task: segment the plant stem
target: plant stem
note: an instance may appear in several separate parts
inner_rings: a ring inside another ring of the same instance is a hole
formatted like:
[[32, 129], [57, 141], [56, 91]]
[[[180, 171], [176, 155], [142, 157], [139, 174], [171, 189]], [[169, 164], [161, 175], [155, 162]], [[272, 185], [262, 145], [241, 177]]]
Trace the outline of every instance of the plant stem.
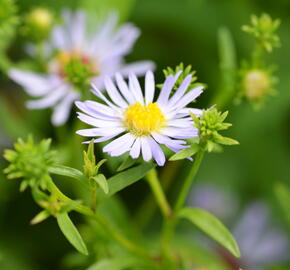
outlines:
[[172, 211], [170, 206], [166, 198], [163, 190], [160, 184], [160, 182], [157, 176], [157, 173], [155, 168], [154, 167], [151, 171], [150, 170], [146, 176], [146, 177], [149, 184], [153, 193], [163, 215], [166, 219], [170, 219], [172, 215]]
[[201, 163], [204, 155], [204, 150], [205, 149], [201, 148], [196, 155], [194, 163], [189, 172], [186, 178], [178, 197], [174, 208], [173, 217], [172, 219], [169, 219], [164, 223], [162, 235], [162, 242], [163, 250], [165, 250], [168, 254], [168, 247], [172, 238], [177, 224], [177, 220], [176, 215], [183, 206], [191, 187]]
[[[132, 242], [117, 231], [111, 226], [107, 220], [98, 213], [94, 213], [91, 209], [83, 205], [79, 205], [74, 208], [74, 210], [82, 214], [90, 217], [95, 219], [108, 233], [108, 235], [112, 236], [120, 245], [127, 249], [127, 250], [139, 255], [148, 259], [152, 259], [152, 257], [148, 254], [146, 250], [144, 250]], [[60, 191], [53, 181], [54, 180], [50, 179], [50, 185], [51, 192], [55, 194], [58, 198], [64, 201], [71, 202], [72, 200]]]
[[200, 149], [196, 155], [194, 163], [189, 172], [189, 173], [186, 178], [178, 197], [175, 205], [174, 210], [175, 213], [179, 211], [183, 206], [191, 187], [196, 175], [199, 168], [204, 155], [204, 150], [202, 149]]

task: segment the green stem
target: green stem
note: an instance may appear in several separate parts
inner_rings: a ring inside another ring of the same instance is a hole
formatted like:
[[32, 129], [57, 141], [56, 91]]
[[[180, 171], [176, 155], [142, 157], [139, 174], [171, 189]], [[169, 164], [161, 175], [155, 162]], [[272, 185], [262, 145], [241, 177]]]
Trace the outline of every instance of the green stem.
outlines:
[[164, 250], [168, 253], [168, 247], [172, 238], [177, 224], [177, 220], [176, 215], [183, 206], [191, 187], [199, 168], [203, 158], [204, 154], [204, 150], [205, 149], [201, 148], [196, 155], [194, 163], [189, 172], [186, 178], [178, 197], [174, 208], [174, 214], [172, 219], [165, 222], [163, 227], [162, 238], [162, 245]]
[[174, 210], [175, 213], [179, 211], [183, 206], [191, 187], [196, 175], [202, 161], [204, 154], [204, 150], [201, 148], [196, 154], [194, 163], [189, 172], [186, 178], [178, 197], [175, 205]]
[[156, 169], [155, 168], [148, 172], [148, 173], [146, 176], [148, 182], [154, 195], [157, 202], [163, 215], [166, 219], [170, 219], [172, 215], [172, 211], [170, 206], [166, 198], [163, 190], [160, 184], [160, 182], [157, 175]]
[[[101, 225], [108, 233], [108, 235], [110, 235], [122, 246], [127, 249], [127, 250], [139, 255], [148, 259], [152, 259], [152, 257], [147, 252], [147, 251], [142, 249], [126, 238], [112, 227], [106, 219], [97, 213], [95, 213], [90, 209], [87, 207], [83, 205], [79, 205], [74, 208], [74, 210], [82, 214], [90, 217], [96, 219], [97, 222], [101, 224]], [[55, 194], [58, 198], [64, 201], [71, 202], [72, 200], [60, 191], [53, 181], [52, 179], [51, 179], [49, 187], [50, 187], [50, 191]]]
[[[146, 227], [152, 218], [154, 214], [157, 207], [157, 206], [154, 201], [152, 193], [150, 193], [143, 202], [136, 213], [135, 220], [139, 228], [141, 227], [141, 229]], [[176, 173], [178, 169], [182, 163], [180, 161], [176, 161], [176, 162], [169, 163], [166, 167], [163, 168], [159, 177], [162, 182], [162, 187], [165, 193], [168, 191], [172, 182], [175, 178]]]

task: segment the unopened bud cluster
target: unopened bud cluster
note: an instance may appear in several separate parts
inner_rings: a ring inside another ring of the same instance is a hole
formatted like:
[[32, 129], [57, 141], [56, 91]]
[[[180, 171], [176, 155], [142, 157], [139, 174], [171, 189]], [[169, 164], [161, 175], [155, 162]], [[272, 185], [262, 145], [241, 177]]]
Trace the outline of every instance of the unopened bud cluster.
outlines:
[[194, 126], [198, 129], [199, 133], [200, 143], [204, 146], [206, 150], [210, 152], [214, 150], [218, 150], [218, 144], [229, 145], [234, 145], [239, 143], [235, 140], [227, 137], [222, 136], [219, 132], [220, 131], [228, 129], [233, 124], [228, 123], [224, 123], [224, 119], [225, 120], [229, 112], [220, 113], [216, 108], [212, 108], [203, 112], [203, 113], [198, 119], [195, 115], [191, 115], [194, 121]]
[[4, 171], [7, 175], [8, 179], [21, 178], [23, 179], [20, 188], [22, 192], [27, 186], [34, 187], [39, 187], [43, 189], [47, 189], [47, 183], [49, 179], [49, 169], [51, 165], [55, 163], [55, 152], [50, 150], [50, 146], [51, 140], [49, 139], [41, 141], [39, 144], [35, 144], [33, 138], [30, 136], [27, 141], [23, 141], [22, 139], [18, 139], [14, 146], [15, 150], [6, 150], [4, 154], [5, 159], [11, 163]]

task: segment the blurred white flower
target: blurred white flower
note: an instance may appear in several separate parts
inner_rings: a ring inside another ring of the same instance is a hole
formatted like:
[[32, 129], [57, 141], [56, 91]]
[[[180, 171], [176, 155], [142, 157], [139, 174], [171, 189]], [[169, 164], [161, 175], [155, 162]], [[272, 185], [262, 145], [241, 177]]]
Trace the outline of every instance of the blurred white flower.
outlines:
[[[224, 250], [220, 251], [222, 255], [231, 266], [235, 269], [256, 270], [263, 270], [267, 267], [289, 260], [289, 252], [290, 244], [286, 234], [272, 222], [272, 218], [269, 210], [266, 204], [261, 201], [254, 202], [248, 205], [244, 210], [241, 215], [238, 214], [239, 206], [238, 202], [233, 193], [222, 190], [217, 187], [209, 185], [198, 185], [192, 192], [189, 203], [196, 207], [200, 207], [212, 213], [222, 220], [224, 223], [228, 223], [228, 226], [235, 237], [238, 243], [241, 253], [241, 257], [238, 261]], [[234, 218], [237, 221], [233, 222]]]
[[[100, 89], [104, 89], [104, 76], [112, 76], [119, 71], [124, 77], [132, 72], [138, 75], [143, 75], [146, 70], [155, 68], [151, 61], [143, 61], [125, 65], [123, 57], [131, 51], [132, 47], [141, 32], [134, 25], [127, 23], [117, 27], [117, 18], [116, 14], [112, 14], [103, 22], [100, 21], [95, 23], [95, 28], [93, 32], [89, 32], [88, 22], [86, 15], [83, 11], [78, 11], [74, 14], [66, 9], [63, 13], [64, 25], [58, 25], [53, 28], [51, 38], [45, 45], [45, 55], [49, 60], [47, 64], [47, 73], [42, 74], [16, 69], [10, 70], [9, 74], [11, 79], [21, 85], [28, 94], [39, 99], [28, 101], [27, 106], [31, 109], [42, 109], [51, 107], [53, 109], [52, 122], [56, 126], [64, 124], [68, 118], [73, 102], [81, 98], [81, 92], [87, 89], [76, 89], [74, 82], [69, 78], [75, 79], [74, 74], [68, 74], [67, 65], [71, 62], [76, 59], [83, 65], [84, 76], [90, 77], [88, 83], [92, 83]], [[32, 54], [35, 54], [36, 48], [32, 45], [29, 49]]]

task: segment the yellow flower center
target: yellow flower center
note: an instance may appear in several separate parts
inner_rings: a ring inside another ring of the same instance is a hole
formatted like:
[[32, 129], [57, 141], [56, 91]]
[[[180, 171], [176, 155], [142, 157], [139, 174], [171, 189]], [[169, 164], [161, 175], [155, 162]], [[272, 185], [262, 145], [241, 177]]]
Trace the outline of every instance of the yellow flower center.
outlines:
[[155, 131], [156, 133], [160, 128], [164, 126], [165, 118], [157, 103], [150, 103], [144, 106], [138, 102], [132, 105], [131, 105], [126, 109], [125, 114], [125, 122], [124, 120], [125, 125], [133, 135], [138, 136], [148, 136], [151, 132]]

